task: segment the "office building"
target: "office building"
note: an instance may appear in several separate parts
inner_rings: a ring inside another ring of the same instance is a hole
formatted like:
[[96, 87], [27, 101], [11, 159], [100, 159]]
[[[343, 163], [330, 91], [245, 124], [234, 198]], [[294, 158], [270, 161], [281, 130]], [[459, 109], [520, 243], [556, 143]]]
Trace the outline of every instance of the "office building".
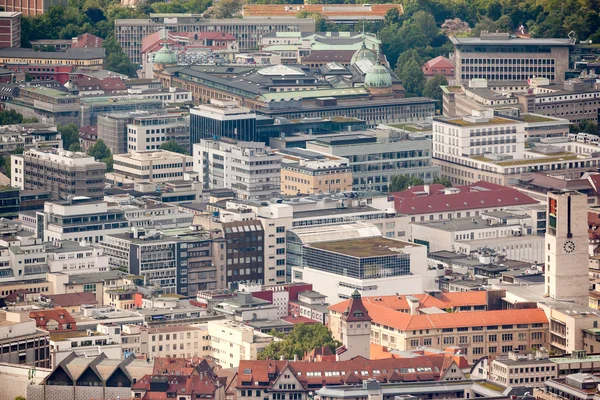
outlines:
[[494, 382], [507, 387], [543, 387], [545, 382], [558, 376], [558, 365], [549, 358], [548, 351], [544, 349], [539, 349], [534, 353], [521, 354], [517, 352], [509, 352], [507, 356], [499, 356], [489, 363], [489, 379]]
[[29, 312], [9, 311], [2, 311], [0, 314], [0, 345], [3, 349], [0, 359], [3, 363], [20, 364], [27, 365], [33, 367], [47, 368], [50, 367], [50, 357], [49, 336], [48, 332], [37, 329], [35, 320], [30, 318]]
[[365, 294], [383, 295], [393, 293], [410, 293], [432, 288], [433, 280], [428, 278], [425, 246], [379, 236], [371, 236], [337, 240], [313, 242], [302, 246], [302, 266], [292, 266], [292, 282], [312, 282], [314, 290], [327, 296], [327, 302], [334, 305], [339, 299], [348, 299], [356, 288]]
[[292, 196], [300, 194], [317, 194], [346, 192], [352, 190], [352, 171], [348, 159], [343, 157], [327, 156], [321, 153], [302, 149], [281, 149], [276, 152], [283, 156], [281, 167], [281, 188], [282, 194]]
[[569, 53], [575, 42], [569, 38], [534, 39], [514, 38], [508, 33], [491, 33], [484, 30], [479, 37], [470, 37], [464, 38], [454, 37], [450, 38], [454, 46], [455, 79], [460, 82], [465, 82], [474, 78], [481, 78], [493, 81], [519, 81], [524, 82], [533, 77], [541, 77], [546, 78], [553, 82], [563, 82], [565, 78], [565, 73], [569, 67]]
[[190, 134], [189, 117], [182, 114], [179, 115], [175, 114], [162, 115], [135, 116], [127, 126], [127, 152], [137, 152], [153, 150], [159, 150], [164, 143], [172, 141], [186, 149], [190, 149]]
[[114, 164], [114, 170], [106, 175], [106, 181], [117, 186], [142, 182], [161, 183], [184, 180], [185, 175], [193, 171], [193, 160], [191, 156], [160, 149], [156, 150], [147, 150], [115, 155], [113, 156]]
[[563, 398], [570, 398], [574, 400], [592, 400], [598, 397], [597, 390], [600, 383], [600, 378], [588, 373], [573, 373], [561, 378], [550, 379], [544, 382], [543, 386], [538, 388], [534, 388], [533, 393], [536, 399], [543, 400], [557, 400]]
[[235, 101], [230, 101], [212, 100], [210, 105], [201, 105], [190, 110], [190, 124], [191, 144], [200, 143], [201, 139], [226, 138], [243, 141], [260, 141], [256, 133], [256, 115], [247, 108], [239, 107]]
[[20, 209], [20, 190], [9, 185], [0, 185], [0, 218], [4, 218], [13, 219], [17, 217]]
[[[491, 310], [450, 313], [438, 308], [434, 312], [434, 318], [427, 309], [417, 310], [419, 301], [413, 296], [407, 296], [407, 301], [413, 305], [408, 313], [395, 310], [391, 303], [375, 301], [362, 301], [371, 319], [371, 342], [377, 344], [402, 351], [415, 349], [421, 346], [437, 348], [441, 350], [449, 346], [458, 346], [462, 355], [471, 363], [483, 357], [498, 354], [506, 354], [514, 349], [523, 350], [547, 346], [550, 338], [548, 333], [549, 325], [548, 319], [542, 309]], [[352, 299], [329, 307], [330, 311], [329, 325], [335, 339], [341, 339], [342, 318]]]
[[131, 61], [137, 64], [141, 64], [142, 39], [151, 34], [157, 32], [166, 27], [171, 32], [213, 32], [217, 31], [232, 35], [237, 39], [240, 51], [246, 51], [257, 48], [261, 35], [267, 34], [271, 32], [314, 32], [315, 28], [314, 20], [298, 18], [281, 18], [269, 19], [269, 23], [265, 25], [264, 20], [244, 19], [204, 19], [198, 14], [151, 14], [150, 19], [120, 19], [115, 22], [115, 37]]
[[[42, 86], [28, 86], [20, 88], [19, 95], [11, 100], [6, 102], [6, 109], [17, 111], [27, 118], [36, 118], [40, 121], [55, 125], [59, 124], [64, 125], [71, 123], [79, 124], [79, 97], [66, 92], [55, 89]], [[54, 54], [52, 53], [41, 53], [44, 54]]]
[[[128, 130], [127, 125], [132, 121], [135, 116], [146, 116], [150, 113], [146, 111], [132, 111], [127, 113], [113, 113], [101, 114], [97, 116], [97, 138], [103, 140], [104, 142], [114, 155], [119, 154], [124, 154], [128, 153]], [[155, 113], [159, 114], [160, 110]]]
[[585, 306], [589, 305], [588, 239], [587, 226], [576, 221], [587, 221], [587, 196], [577, 192], [549, 192], [548, 197], [548, 218], [546, 236], [547, 254], [547, 261], [545, 269], [545, 276], [546, 292], [551, 298], [562, 301], [570, 301]]
[[17, 0], [2, 0], [0, 4], [6, 12], [19, 12], [26, 16], [33, 16], [43, 14], [53, 5], [61, 5], [66, 6], [68, 2], [60, 0], [37, 0], [33, 1]]
[[4, 66], [13, 64], [46, 65], [56, 65], [75, 66], [96, 69], [102, 69], [105, 57], [105, 48], [73, 48], [63, 52], [42, 52], [20, 47], [18, 48], [8, 48], [0, 49], [0, 65]]
[[236, 191], [238, 198], [248, 200], [262, 200], [271, 198], [280, 194], [281, 168], [281, 156], [273, 153], [264, 143], [240, 141], [238, 142], [211, 140], [202, 139], [200, 143], [193, 146], [194, 169], [200, 177], [206, 189], [223, 188], [229, 188]]
[[[0, 27], [2, 28], [2, 32], [0, 35], [0, 48], [10, 47], [14, 47], [18, 48], [21, 47], [21, 12], [9, 12], [5, 11], [0, 13]], [[4, 9], [6, 10], [6, 6]]]
[[96, 201], [104, 198], [104, 175], [106, 171], [106, 164], [95, 160], [84, 153], [50, 149], [30, 149], [21, 154], [11, 156], [11, 185], [24, 190], [39, 190], [51, 193], [54, 200], [67, 200], [75, 196], [84, 196]]
[[327, 156], [343, 157], [349, 160], [348, 164], [352, 171], [353, 180], [352, 185], [353, 190], [363, 190], [388, 191], [388, 187], [393, 177], [400, 174], [410, 175], [430, 183], [439, 174], [439, 169], [432, 165], [432, 143], [423, 136], [415, 136], [391, 130], [369, 130], [340, 136], [317, 138], [311, 142], [307, 143], [307, 149], [322, 153]]
[[7, 154], [15, 152], [15, 150], [22, 149], [26, 150], [32, 148], [36, 149], [47, 148], [62, 149], [62, 143], [61, 135], [57, 130], [56, 126], [44, 123], [32, 123], [30, 124], [23, 124], [7, 125], [0, 127], [0, 154]]
[[272, 342], [277, 339], [270, 335], [258, 332], [244, 323], [222, 320], [221, 321], [208, 321], [208, 334], [211, 338], [211, 357], [214, 362], [220, 365], [224, 368], [237, 368], [244, 360], [256, 360], [258, 354]]
[[359, 5], [321, 4], [301, 4], [297, 5], [271, 4], [264, 5], [254, 4], [245, 4], [242, 10], [242, 14], [245, 19], [260, 18], [271, 18], [294, 17], [298, 12], [317, 13], [321, 14], [324, 18], [334, 23], [341, 23], [354, 25], [363, 21], [382, 21], [388, 11], [395, 8], [402, 15], [403, 9], [401, 5], [393, 4], [369, 4], [366, 6]]

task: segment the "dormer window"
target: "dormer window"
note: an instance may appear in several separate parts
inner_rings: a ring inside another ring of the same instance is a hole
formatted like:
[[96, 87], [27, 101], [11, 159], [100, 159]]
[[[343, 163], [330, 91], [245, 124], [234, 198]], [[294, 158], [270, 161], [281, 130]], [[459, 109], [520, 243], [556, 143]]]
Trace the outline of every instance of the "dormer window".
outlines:
[[358, 311], [353, 313], [354, 317], [363, 317], [364, 314], [362, 312]]

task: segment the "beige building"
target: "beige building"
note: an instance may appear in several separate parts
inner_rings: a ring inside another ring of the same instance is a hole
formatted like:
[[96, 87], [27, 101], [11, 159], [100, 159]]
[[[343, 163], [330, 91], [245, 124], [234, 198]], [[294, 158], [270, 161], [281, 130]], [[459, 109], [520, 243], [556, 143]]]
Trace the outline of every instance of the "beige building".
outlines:
[[525, 354], [510, 352], [507, 357], [500, 357], [496, 358], [491, 362], [489, 374], [489, 379], [492, 381], [507, 387], [517, 387], [521, 386], [534, 387], [541, 387], [546, 380], [557, 377], [557, 365], [548, 358], [548, 352], [543, 350], [539, 350], [534, 353], [530, 352]]
[[114, 165], [114, 171], [110, 173], [106, 174], [106, 180], [115, 185], [131, 184], [143, 181], [147, 182], [162, 183], [184, 180], [187, 174], [192, 173], [193, 160], [191, 156], [181, 154], [164, 150], [152, 150], [148, 151], [141, 151], [124, 154], [113, 155]]
[[148, 357], [152, 359], [158, 357], [169, 357], [173, 358], [178, 357], [184, 358], [197, 357], [209, 357], [211, 345], [207, 325], [185, 325], [183, 326], [173, 326], [154, 328], [148, 329]]
[[336, 193], [352, 190], [352, 171], [347, 163], [331, 160], [317, 160], [313, 161], [300, 161], [297, 163], [282, 163], [281, 174], [281, 183], [282, 193], [286, 195], [311, 194]]
[[529, 39], [515, 38], [508, 33], [490, 33], [482, 30], [480, 37], [450, 37], [454, 45], [455, 79], [463, 82], [475, 78], [483, 78], [492, 81], [526, 81], [530, 78], [537, 77], [547, 78], [552, 82], [564, 82], [565, 73], [569, 67], [569, 52], [574, 43], [570, 38]]
[[268, 346], [271, 342], [278, 339], [272, 336], [256, 331], [251, 327], [242, 323], [231, 321], [224, 320], [220, 321], [208, 321], [208, 334], [211, 346], [210, 356], [214, 362], [220, 365], [224, 368], [234, 368], [238, 366], [241, 360], [256, 360], [258, 353]]

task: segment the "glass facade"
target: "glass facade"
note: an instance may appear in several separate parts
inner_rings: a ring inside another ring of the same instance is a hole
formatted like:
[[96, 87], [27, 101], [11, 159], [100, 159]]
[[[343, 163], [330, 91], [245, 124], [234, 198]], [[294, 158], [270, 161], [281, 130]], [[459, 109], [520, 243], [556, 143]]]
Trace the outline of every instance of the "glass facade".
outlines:
[[308, 267], [326, 272], [358, 279], [370, 279], [409, 275], [410, 273], [410, 256], [407, 254], [396, 254], [366, 257], [353, 257], [345, 254], [326, 251], [308, 246], [303, 248], [303, 263]]
[[254, 142], [259, 141], [256, 132], [256, 118], [249, 118], [225, 120], [219, 120], [191, 113], [190, 117], [190, 154], [192, 154], [192, 146], [196, 143], [200, 143], [200, 139], [211, 139], [224, 137], [237, 140]]

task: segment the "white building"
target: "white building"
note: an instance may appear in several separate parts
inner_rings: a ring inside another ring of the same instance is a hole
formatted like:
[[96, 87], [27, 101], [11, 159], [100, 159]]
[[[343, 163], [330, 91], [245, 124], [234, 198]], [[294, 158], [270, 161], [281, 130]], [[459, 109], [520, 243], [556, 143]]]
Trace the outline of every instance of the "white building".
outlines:
[[368, 234], [363, 237], [338, 240], [334, 239], [301, 245], [302, 262], [292, 267], [292, 282], [311, 282], [314, 290], [328, 297], [327, 302], [331, 304], [350, 298], [355, 289], [366, 296], [419, 293], [429, 289], [433, 289], [436, 271], [427, 267], [427, 248], [421, 245]]
[[125, 216], [131, 227], [162, 229], [172, 229], [189, 227], [192, 223], [193, 219], [193, 212], [183, 210], [172, 204], [150, 201], [144, 202], [133, 198], [128, 201], [121, 203], [118, 208], [124, 212]]
[[132, 123], [127, 124], [127, 146], [128, 152], [137, 152], [153, 150], [159, 150], [161, 145], [171, 140], [173, 140], [188, 151], [190, 143], [189, 116], [173, 114], [161, 114], [159, 115], [154, 115], [134, 117]]
[[270, 335], [256, 331], [251, 327], [239, 322], [220, 320], [218, 321], [208, 321], [208, 333], [211, 339], [211, 357], [214, 362], [220, 365], [224, 368], [236, 368], [241, 360], [256, 360], [258, 353], [268, 346], [273, 340], [280, 340]]
[[91, 245], [84, 241], [76, 242], [67, 240], [65, 241], [60, 241], [45, 244], [44, 251], [48, 256], [48, 265], [50, 273], [61, 272], [68, 275], [75, 274], [104, 272], [109, 270], [109, 258], [101, 247]]
[[229, 188], [235, 190], [240, 199], [257, 200], [272, 198], [280, 193], [280, 173], [282, 156], [271, 152], [269, 148], [263, 143], [257, 142], [242, 142], [232, 143], [228, 142], [202, 139], [200, 143], [193, 145], [194, 168], [207, 189], [222, 188]]
[[122, 359], [121, 342], [121, 330], [120, 325], [109, 323], [104, 324], [98, 324], [95, 330], [62, 332], [50, 336], [50, 348], [52, 364], [52, 368], [54, 368], [71, 353], [75, 352], [77, 356], [94, 357], [103, 353], [110, 359], [118, 360]]
[[473, 218], [464, 218], [447, 221], [434, 221], [411, 224], [411, 241], [422, 244], [427, 244], [429, 253], [445, 250], [468, 255], [483, 247], [496, 250], [498, 254], [504, 255], [508, 259], [533, 263], [542, 262], [544, 258], [544, 237], [536, 234], [536, 224], [529, 215], [512, 213], [503, 211], [492, 211]]
[[139, 182], [143, 181], [156, 183], [183, 180], [186, 173], [192, 171], [193, 162], [192, 157], [177, 153], [158, 149], [160, 150], [139, 151], [126, 154], [113, 155], [114, 165], [114, 171], [106, 174], [106, 181], [117, 186]]
[[191, 325], [160, 327], [148, 329], [148, 352], [147, 357], [151, 359], [158, 357], [169, 357], [173, 358], [178, 357], [186, 358], [195, 357], [207, 357], [210, 353], [211, 343], [207, 325]]
[[126, 232], [129, 225], [122, 211], [108, 206], [107, 202], [91, 200], [84, 198], [76, 198], [68, 202], [57, 201], [44, 203], [44, 211], [24, 211], [19, 214], [19, 219], [23, 224], [23, 228], [34, 233], [36, 237], [41, 239], [45, 242], [51, 242], [67, 240], [80, 241], [97, 244], [107, 235]]

